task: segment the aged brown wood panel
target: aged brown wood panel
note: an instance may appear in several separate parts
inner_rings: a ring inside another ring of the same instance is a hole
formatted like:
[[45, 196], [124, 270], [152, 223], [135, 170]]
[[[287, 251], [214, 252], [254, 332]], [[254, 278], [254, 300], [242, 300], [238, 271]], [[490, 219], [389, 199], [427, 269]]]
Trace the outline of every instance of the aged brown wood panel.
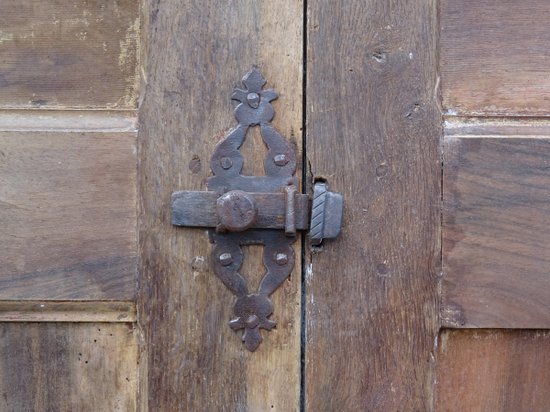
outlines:
[[443, 330], [440, 336], [438, 355], [437, 401], [436, 410], [442, 412], [490, 412], [494, 411], [511, 412], [525, 411], [536, 412], [547, 412], [550, 401], [550, 331], [516, 330]]
[[[294, 411], [299, 409], [300, 344], [300, 267], [299, 252], [295, 270], [290, 279], [273, 294], [278, 329], [263, 333], [264, 341], [254, 353], [248, 353], [239, 336], [229, 328], [234, 297], [210, 269], [210, 246], [205, 230], [172, 227], [170, 223], [170, 194], [177, 190], [205, 190], [210, 171], [209, 162], [215, 143], [236, 123], [230, 98], [234, 86], [240, 86], [241, 75], [257, 64], [271, 87], [279, 92], [279, 99], [273, 103], [277, 113], [273, 124], [283, 134], [301, 148], [302, 93], [302, 2], [262, 1], [187, 3], [174, 1], [150, 1], [146, 10], [148, 62], [145, 70], [147, 86], [140, 117], [139, 150], [140, 223], [139, 232], [141, 276], [139, 318], [145, 334], [148, 365], [148, 378], [143, 391], [150, 410]], [[248, 247], [242, 272], [255, 287], [265, 270], [260, 259], [261, 247]], [[258, 135], [251, 133], [246, 144], [245, 172], [256, 171], [265, 155], [265, 148]]]
[[60, 302], [54, 301], [0, 301], [0, 322], [136, 322], [136, 307], [135, 302], [131, 301], [120, 302], [114, 301], [64, 301]]
[[441, 29], [440, 50], [440, 61], [443, 101], [446, 112], [450, 114], [509, 115], [540, 115], [547, 116], [550, 112], [550, 77], [548, 69], [550, 65], [550, 3], [546, 0], [524, 0], [520, 2], [513, 0], [441, 0], [440, 5], [440, 25]]
[[139, 0], [122, 0], [113, 2], [81, 0], [62, 1], [54, 0], [2, 0], [0, 17], [0, 107], [95, 107], [134, 108], [137, 98], [139, 78], [137, 70], [140, 25], [139, 18]]
[[550, 124], [535, 126], [531, 132], [525, 124], [516, 125], [512, 122], [501, 127], [477, 125], [463, 128], [462, 132], [474, 131], [478, 136], [458, 135], [446, 136], [444, 146], [443, 280], [442, 289], [442, 323], [449, 327], [550, 328], [550, 279], [548, 275], [550, 239], [548, 228], [550, 224], [550, 171], [549, 167], [550, 139], [536, 135], [543, 133], [550, 137]]
[[2, 131], [0, 135], [0, 217], [3, 226], [0, 235], [0, 299], [53, 300], [133, 300], [136, 288], [136, 132], [112, 133], [90, 132], [46, 132]]
[[440, 257], [440, 152], [440, 115], [437, 108], [436, 69], [436, 3], [431, 1], [393, 2], [374, 1], [309, 1], [307, 63], [307, 153], [313, 177], [327, 178], [333, 190], [343, 193], [345, 201], [344, 225], [341, 237], [311, 254], [306, 273], [306, 328], [305, 403], [307, 411], [394, 411], [431, 410], [433, 372], [433, 348], [438, 326], [437, 301], [437, 276]]
[[83, 411], [120, 411], [128, 412], [136, 410], [137, 388], [137, 343], [136, 332], [132, 324], [82, 323], [0, 323], [0, 410], [8, 412], [31, 411]]

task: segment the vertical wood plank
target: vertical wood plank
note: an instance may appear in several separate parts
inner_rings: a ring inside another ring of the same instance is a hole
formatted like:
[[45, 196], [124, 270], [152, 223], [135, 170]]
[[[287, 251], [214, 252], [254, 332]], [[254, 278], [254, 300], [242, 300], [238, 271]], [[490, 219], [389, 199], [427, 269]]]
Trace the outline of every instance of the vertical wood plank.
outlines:
[[436, 50], [436, 3], [432, 1], [389, 2], [385, 0], [357, 1], [330, 1], [310, 0], [308, 17], [306, 134], [307, 152], [313, 176], [327, 178], [333, 190], [343, 193], [345, 201], [343, 236], [311, 254], [306, 273], [306, 335], [305, 398], [307, 411], [379, 410], [384, 411], [430, 410], [433, 373], [433, 347], [438, 327], [437, 302], [437, 276], [440, 259], [440, 116], [437, 105]]
[[[170, 221], [170, 193], [177, 190], [205, 190], [210, 171], [209, 162], [214, 146], [227, 130], [236, 124], [230, 99], [233, 87], [240, 86], [240, 77], [254, 65], [258, 65], [268, 81], [268, 86], [276, 89], [281, 97], [273, 103], [277, 113], [273, 123], [283, 135], [301, 147], [302, 94], [302, 1], [289, 3], [283, 1], [191, 2], [149, 1], [147, 13], [147, 34], [148, 64], [145, 70], [147, 81], [145, 98], [141, 110], [141, 127], [139, 135], [140, 224], [139, 235], [141, 269], [139, 314], [146, 341], [148, 370], [147, 393], [149, 410], [292, 411], [299, 409], [300, 343], [300, 263], [298, 258], [293, 275], [273, 296], [278, 329], [263, 334], [264, 341], [255, 353], [249, 353], [227, 323], [232, 317], [234, 297], [211, 271], [210, 252], [206, 231], [171, 227]], [[253, 173], [265, 154], [265, 147], [254, 133], [249, 133], [246, 149], [245, 171]], [[255, 288], [265, 269], [261, 263], [260, 248], [248, 248], [243, 272]]]
[[134, 324], [82, 323], [0, 323], [0, 405], [0, 409], [7, 412], [26, 411], [54, 411], [65, 412], [80, 411], [84, 412], [107, 411], [131, 412], [136, 410], [137, 388], [137, 341]]
[[441, 336], [438, 351], [437, 412], [480, 412], [491, 411], [514, 412], [523, 411], [546, 412], [550, 403], [550, 332], [529, 330], [443, 330]]

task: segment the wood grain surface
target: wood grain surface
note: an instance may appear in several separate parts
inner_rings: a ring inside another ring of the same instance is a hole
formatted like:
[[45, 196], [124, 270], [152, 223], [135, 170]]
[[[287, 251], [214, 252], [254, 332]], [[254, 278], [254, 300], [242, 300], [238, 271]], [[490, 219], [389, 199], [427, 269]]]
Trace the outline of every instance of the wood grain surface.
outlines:
[[524, 0], [520, 2], [513, 0], [441, 0], [440, 5], [440, 63], [443, 103], [445, 111], [449, 114], [470, 115], [535, 115], [548, 116], [550, 112], [550, 47], [550, 3], [546, 0]]
[[550, 403], [550, 331], [516, 330], [442, 330], [440, 337], [438, 355], [437, 397], [436, 408], [437, 412], [490, 412], [494, 411], [505, 412], [527, 411], [532, 412], [546, 412]]
[[122, 0], [111, 2], [96, 0], [73, 0], [69, 1], [49, 0], [34, 1], [30, 0], [2, 0], [0, 17], [0, 107], [43, 108], [61, 107], [82, 108], [93, 107], [134, 108], [137, 100], [139, 77], [137, 70], [140, 29], [139, 12], [140, 2], [135, 0]]
[[0, 132], [0, 220], [3, 226], [0, 235], [0, 300], [133, 300], [136, 288], [136, 136], [134, 132], [116, 133], [23, 132]]
[[0, 410], [8, 412], [32, 411], [81, 412], [111, 411], [130, 412], [136, 410], [137, 388], [137, 336], [132, 324], [80, 323], [0, 323]]
[[374, 1], [308, 1], [307, 90], [307, 154], [313, 176], [327, 179], [332, 189], [343, 194], [345, 200], [344, 227], [340, 238], [312, 251], [306, 267], [306, 319], [305, 409], [309, 411], [423, 411], [431, 409], [433, 369], [433, 347], [438, 328], [437, 277], [440, 254], [439, 200], [440, 196], [440, 116], [437, 107], [436, 72], [436, 3], [431, 1], [391, 2]]
[[[236, 122], [230, 97], [234, 87], [240, 86], [240, 79], [254, 65], [258, 65], [270, 87], [279, 91], [279, 99], [273, 103], [276, 113], [273, 125], [300, 149], [302, 116], [302, 2], [271, 1], [211, 2], [199, 4], [172, 1], [150, 1], [146, 13], [148, 64], [146, 68], [147, 86], [140, 117], [139, 150], [140, 223], [139, 238], [141, 278], [139, 314], [147, 345], [148, 377], [143, 390], [149, 410], [170, 411], [299, 411], [300, 368], [300, 253], [292, 277], [273, 294], [274, 318], [278, 323], [276, 331], [262, 332], [264, 340], [255, 353], [249, 353], [240, 340], [240, 335], [229, 328], [235, 298], [210, 269], [210, 246], [205, 230], [173, 227], [170, 221], [170, 194], [179, 190], [206, 190], [206, 179], [211, 174], [209, 164], [215, 145]], [[250, 133], [245, 147], [245, 174], [260, 170], [266, 150], [257, 133]], [[261, 247], [248, 247], [242, 272], [254, 289], [265, 271], [261, 259]]]
[[50, 301], [46, 300], [42, 301], [21, 301], [5, 300], [0, 302], [0, 322], [136, 322], [136, 307], [135, 302], [131, 301], [120, 302], [114, 301]]
[[[550, 224], [550, 170], [549, 165], [550, 139], [536, 135], [544, 132], [544, 126], [540, 125], [531, 135], [524, 121], [523, 128], [504, 125], [499, 131], [493, 125], [489, 130], [478, 124], [475, 137], [465, 135], [446, 136], [444, 146], [443, 276], [441, 317], [444, 325], [452, 327], [519, 328], [550, 328], [550, 277], [547, 272], [550, 265], [550, 235], [548, 231]], [[550, 131], [547, 123], [546, 132]]]

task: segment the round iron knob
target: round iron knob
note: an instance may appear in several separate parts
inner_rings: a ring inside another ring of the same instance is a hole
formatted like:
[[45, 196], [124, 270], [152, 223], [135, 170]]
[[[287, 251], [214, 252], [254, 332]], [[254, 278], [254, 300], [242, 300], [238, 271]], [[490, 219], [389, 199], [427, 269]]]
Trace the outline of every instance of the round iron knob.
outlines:
[[217, 200], [216, 208], [220, 224], [219, 229], [236, 232], [243, 231], [251, 227], [255, 222], [257, 214], [257, 208], [253, 198], [248, 193], [238, 190], [234, 190], [226, 193], [219, 197]]

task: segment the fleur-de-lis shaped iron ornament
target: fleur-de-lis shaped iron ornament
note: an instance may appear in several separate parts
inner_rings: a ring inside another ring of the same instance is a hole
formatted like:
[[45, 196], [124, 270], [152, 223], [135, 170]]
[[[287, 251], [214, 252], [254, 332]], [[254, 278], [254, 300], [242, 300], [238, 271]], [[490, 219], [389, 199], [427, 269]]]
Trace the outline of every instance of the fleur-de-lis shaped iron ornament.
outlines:
[[[273, 306], [269, 296], [279, 287], [292, 271], [295, 258], [292, 246], [295, 240], [294, 234], [274, 229], [249, 229], [257, 214], [253, 201], [248, 197], [247, 192], [262, 193], [280, 192], [284, 189], [293, 196], [298, 186], [298, 180], [294, 175], [296, 168], [296, 156], [292, 147], [275, 129], [270, 123], [276, 113], [270, 102], [277, 98], [277, 93], [271, 89], [262, 89], [266, 82], [257, 68], [253, 68], [241, 79], [244, 89], [236, 88], [231, 98], [239, 102], [234, 112], [238, 123], [217, 145], [211, 159], [211, 168], [214, 175], [208, 179], [208, 190], [218, 192], [217, 209], [219, 214], [223, 218], [216, 228], [209, 231], [210, 240], [215, 244], [212, 254], [215, 274], [237, 297], [234, 309], [235, 318], [230, 321], [230, 327], [235, 330], [243, 330], [242, 339], [250, 352], [256, 350], [262, 340], [260, 329], [272, 330], [277, 323], [269, 318], [273, 312]], [[239, 150], [245, 140], [248, 128], [259, 125], [263, 141], [268, 149], [264, 162], [265, 177], [240, 175], [244, 160]], [[256, 292], [251, 293], [246, 280], [239, 272], [244, 257], [241, 245], [260, 244], [264, 245], [263, 260], [267, 270]]]

